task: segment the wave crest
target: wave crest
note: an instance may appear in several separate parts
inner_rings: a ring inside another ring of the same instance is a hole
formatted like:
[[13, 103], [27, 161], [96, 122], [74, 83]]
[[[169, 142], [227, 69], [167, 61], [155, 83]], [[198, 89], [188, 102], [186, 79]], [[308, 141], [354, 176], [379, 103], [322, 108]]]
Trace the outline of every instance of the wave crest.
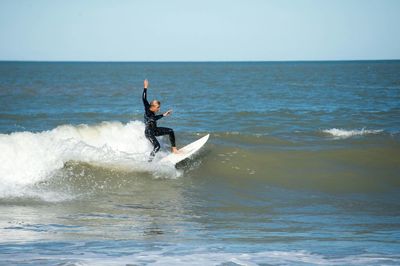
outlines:
[[113, 167], [125, 168], [131, 171], [160, 171], [159, 167], [143, 164], [152, 148], [150, 144], [144, 135], [144, 124], [139, 121], [132, 121], [126, 124], [119, 122], [105, 122], [95, 125], [62, 125], [52, 130], [37, 133], [29, 132], [17, 132], [9, 134], [0, 134], [0, 184], [0, 198], [15, 197], [37, 196], [37, 193], [30, 193], [28, 188], [39, 182], [49, 179], [58, 171], [63, 168], [65, 163], [69, 161], [76, 161], [103, 165]]
[[368, 130], [364, 128], [360, 129], [361, 130], [356, 129], [352, 130], [349, 130], [334, 128], [330, 129], [328, 129], [321, 131], [324, 133], [331, 135], [336, 138], [345, 139], [343, 138], [348, 138], [356, 136], [362, 136], [372, 134], [378, 134], [383, 132], [383, 130]]

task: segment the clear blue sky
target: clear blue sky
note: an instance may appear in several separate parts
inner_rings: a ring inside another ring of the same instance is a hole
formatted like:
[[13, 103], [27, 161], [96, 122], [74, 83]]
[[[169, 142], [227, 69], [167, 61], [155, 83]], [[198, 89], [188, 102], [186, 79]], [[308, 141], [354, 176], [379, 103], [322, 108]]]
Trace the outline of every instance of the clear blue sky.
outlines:
[[0, 0], [0, 60], [93, 61], [232, 61], [319, 60], [400, 59], [400, 0], [279, 0], [273, 1], [263, 0], [78, 0]]

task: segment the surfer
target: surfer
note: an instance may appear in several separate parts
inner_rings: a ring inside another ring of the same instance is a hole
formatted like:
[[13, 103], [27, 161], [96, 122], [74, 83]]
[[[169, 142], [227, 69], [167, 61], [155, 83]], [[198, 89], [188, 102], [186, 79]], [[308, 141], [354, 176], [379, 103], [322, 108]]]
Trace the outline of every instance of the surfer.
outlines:
[[172, 110], [168, 110], [168, 111], [160, 115], [156, 115], [157, 112], [160, 111], [160, 101], [156, 100], [153, 100], [149, 103], [147, 99], [147, 90], [149, 83], [147, 79], [144, 82], [144, 88], [142, 96], [145, 111], [144, 115], [145, 129], [145, 134], [146, 138], [150, 141], [153, 146], [153, 149], [150, 155], [149, 163], [151, 162], [160, 148], [160, 144], [156, 138], [156, 136], [169, 135], [172, 151], [174, 153], [179, 153], [176, 147], [174, 131], [170, 128], [162, 127], [157, 127], [157, 120], [163, 117], [168, 116], [172, 113]]

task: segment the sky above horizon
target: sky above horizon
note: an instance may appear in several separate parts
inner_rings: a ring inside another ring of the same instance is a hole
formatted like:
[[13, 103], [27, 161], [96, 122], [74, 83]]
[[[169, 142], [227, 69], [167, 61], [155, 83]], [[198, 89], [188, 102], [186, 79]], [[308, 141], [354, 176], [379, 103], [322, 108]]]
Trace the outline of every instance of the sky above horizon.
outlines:
[[308, 0], [197, 0], [148, 0], [144, 1], [132, 0], [72, 0], [68, 1], [56, 0], [0, 0], [0, 60], [67, 61], [264, 61], [309, 60], [359, 60], [400, 59], [400, 0], [340, 0], [330, 1]]

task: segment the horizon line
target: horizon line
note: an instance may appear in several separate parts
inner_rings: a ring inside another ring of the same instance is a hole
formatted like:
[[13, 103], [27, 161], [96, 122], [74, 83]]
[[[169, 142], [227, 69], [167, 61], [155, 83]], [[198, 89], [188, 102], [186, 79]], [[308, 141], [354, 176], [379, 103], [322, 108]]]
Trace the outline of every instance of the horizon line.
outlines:
[[317, 60], [186, 60], [151, 60], [145, 61], [141, 60], [133, 61], [127, 60], [123, 61], [119, 60], [0, 60], [1, 63], [7, 62], [36, 63], [275, 63], [306, 62], [346, 62], [381, 61], [400, 61], [400, 57], [399, 59], [339, 59]]

